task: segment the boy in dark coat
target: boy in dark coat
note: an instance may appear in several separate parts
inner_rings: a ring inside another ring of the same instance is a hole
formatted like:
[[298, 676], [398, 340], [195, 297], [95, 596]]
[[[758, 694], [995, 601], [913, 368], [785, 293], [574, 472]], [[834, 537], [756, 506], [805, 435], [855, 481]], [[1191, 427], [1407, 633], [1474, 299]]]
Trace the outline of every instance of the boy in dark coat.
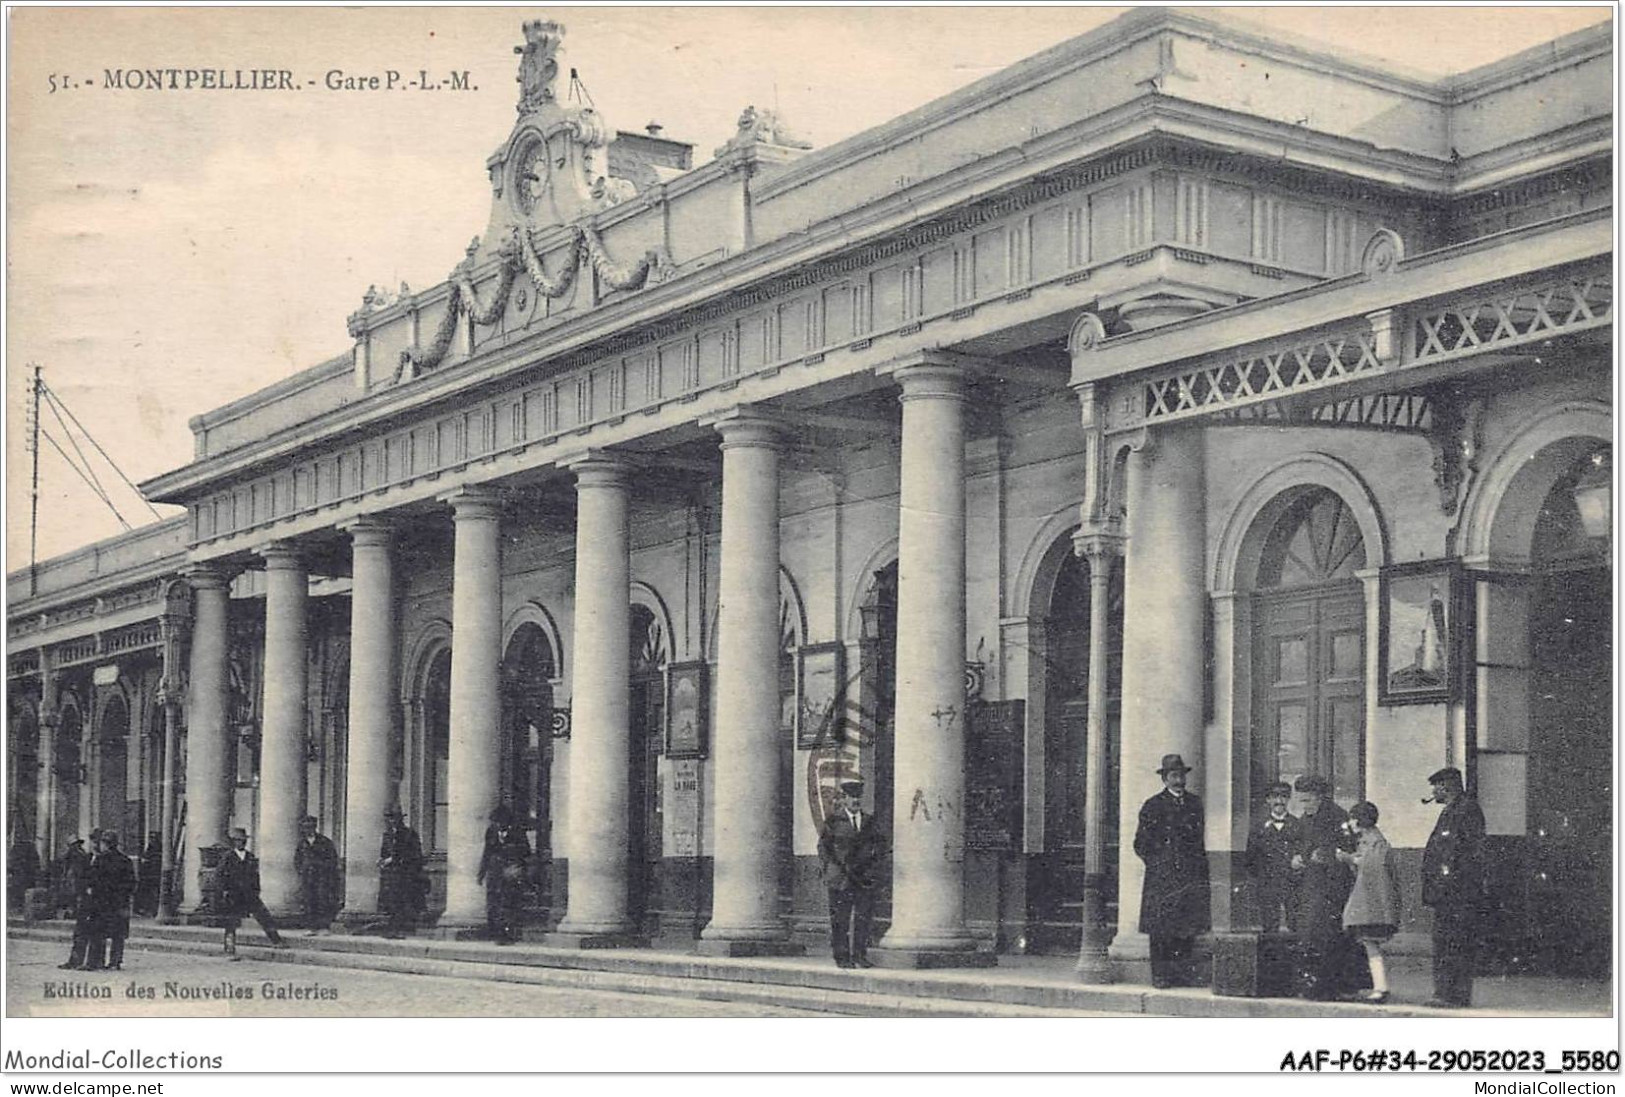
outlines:
[[1258, 905], [1260, 925], [1265, 933], [1275, 933], [1293, 928], [1296, 911], [1298, 883], [1302, 873], [1301, 851], [1304, 839], [1303, 823], [1287, 811], [1292, 791], [1291, 786], [1282, 780], [1270, 785], [1266, 798], [1267, 812], [1249, 836], [1245, 860], [1247, 874], [1251, 880]]
[[514, 943], [519, 937], [520, 908], [524, 894], [526, 869], [532, 854], [528, 838], [515, 824], [510, 809], [500, 806], [491, 812], [491, 825], [487, 828], [477, 881], [486, 886], [488, 931], [493, 941], [503, 945]]
[[1139, 928], [1149, 936], [1153, 985], [1159, 988], [1196, 984], [1191, 958], [1196, 936], [1212, 927], [1203, 810], [1199, 798], [1184, 789], [1190, 769], [1179, 754], [1164, 755], [1158, 772], [1164, 783], [1164, 790], [1146, 801], [1140, 810], [1134, 844], [1135, 853], [1146, 863]]

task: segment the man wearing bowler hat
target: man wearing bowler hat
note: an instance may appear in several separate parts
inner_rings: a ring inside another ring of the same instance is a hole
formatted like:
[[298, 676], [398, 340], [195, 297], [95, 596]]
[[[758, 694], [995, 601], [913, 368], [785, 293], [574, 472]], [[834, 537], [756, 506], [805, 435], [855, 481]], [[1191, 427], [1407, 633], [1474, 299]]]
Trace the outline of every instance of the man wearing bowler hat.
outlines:
[[1432, 935], [1434, 996], [1429, 1005], [1450, 1009], [1471, 1006], [1475, 936], [1484, 900], [1483, 848], [1486, 830], [1484, 815], [1474, 799], [1466, 794], [1461, 770], [1448, 766], [1433, 773], [1428, 779], [1433, 788], [1432, 802], [1444, 805], [1424, 850], [1422, 869], [1422, 902], [1434, 910]]
[[862, 811], [863, 783], [847, 780], [840, 785], [840, 801], [827, 816], [821, 830], [818, 847], [823, 879], [828, 892], [833, 957], [840, 968], [872, 967], [867, 954], [876, 891], [886, 851], [885, 839], [873, 819]]
[[1166, 754], [1158, 771], [1165, 789], [1144, 802], [1139, 814], [1133, 849], [1145, 864], [1139, 929], [1149, 936], [1153, 986], [1161, 988], [1196, 983], [1191, 956], [1196, 936], [1211, 927], [1209, 872], [1206, 858], [1203, 809], [1198, 797], [1186, 791], [1187, 774], [1191, 771], [1179, 754]]

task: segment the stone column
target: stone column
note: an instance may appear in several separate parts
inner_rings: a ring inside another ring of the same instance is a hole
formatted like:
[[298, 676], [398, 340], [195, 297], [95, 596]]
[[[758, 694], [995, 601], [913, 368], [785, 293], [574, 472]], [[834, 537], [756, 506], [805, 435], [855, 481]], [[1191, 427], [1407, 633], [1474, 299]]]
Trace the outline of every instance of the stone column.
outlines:
[[202, 897], [199, 888], [200, 847], [224, 845], [229, 803], [226, 786], [231, 732], [227, 725], [228, 714], [227, 625], [230, 579], [224, 571], [205, 565], [189, 569], [185, 574], [194, 592], [194, 617], [189, 679], [187, 733], [187, 812], [181, 886], [183, 908], [194, 911]]
[[635, 930], [628, 916], [630, 583], [627, 482], [623, 465], [599, 454], [574, 462], [578, 496], [574, 619], [575, 666], [571, 704], [572, 731], [568, 780], [568, 874], [566, 915], [548, 941], [565, 948], [630, 941]]
[[780, 752], [791, 748], [781, 740], [778, 683], [780, 651], [779, 588], [779, 457], [782, 429], [775, 421], [747, 413], [737, 413], [714, 424], [722, 436], [723, 478], [716, 697], [726, 700], [713, 706], [716, 824], [712, 919], [702, 934], [701, 951], [712, 954], [757, 955], [804, 951], [788, 942], [786, 925], [778, 910], [781, 828], [778, 787]]
[[360, 519], [342, 526], [352, 539], [352, 570], [350, 664], [345, 807], [345, 922], [368, 922], [377, 919], [379, 888], [378, 857], [382, 840], [384, 811], [394, 804], [392, 745], [395, 733], [396, 676], [395, 671], [396, 630], [391, 526], [377, 519]]
[[1106, 923], [1105, 826], [1109, 760], [1109, 734], [1107, 710], [1108, 668], [1110, 573], [1122, 551], [1121, 538], [1106, 534], [1080, 535], [1076, 539], [1076, 552], [1088, 561], [1090, 580], [1090, 620], [1087, 709], [1087, 749], [1085, 781], [1085, 870], [1080, 953], [1075, 969], [1082, 982], [1109, 983], [1114, 975], [1107, 953], [1114, 932]]
[[298, 838], [298, 822], [304, 813], [306, 785], [307, 631], [308, 572], [296, 547], [279, 541], [259, 551], [266, 564], [266, 594], [258, 832], [254, 837], [261, 868], [261, 897], [269, 909], [280, 915], [300, 910], [294, 853]]
[[454, 509], [455, 544], [450, 695], [450, 745], [448, 767], [449, 813], [447, 847], [447, 906], [440, 925], [450, 928], [479, 926], [485, 923], [485, 892], [477, 877], [489, 813], [498, 804], [500, 768], [500, 707], [499, 676], [501, 652], [500, 498], [493, 490], [466, 488], [443, 497]]
[[41, 697], [38, 710], [40, 775], [36, 804], [36, 839], [39, 846], [42, 866], [50, 866], [61, 851], [59, 838], [55, 833], [55, 808], [58, 795], [57, 750], [57, 734], [60, 718], [57, 708], [57, 674], [51, 665], [50, 651], [42, 646], [40, 650]]
[[1203, 791], [1204, 604], [1205, 456], [1201, 428], [1174, 429], [1155, 435], [1146, 449], [1131, 455], [1128, 466], [1122, 702], [1118, 932], [1110, 947], [1111, 958], [1136, 965], [1128, 974], [1139, 975], [1138, 965], [1149, 958], [1149, 939], [1139, 931], [1144, 865], [1131, 849], [1142, 804], [1163, 787], [1156, 771], [1162, 754], [1179, 752], [1194, 771], [1187, 787], [1200, 796]]
[[940, 966], [990, 963], [994, 954], [977, 951], [963, 915], [965, 690], [965, 604], [964, 368], [943, 359], [910, 362], [894, 372], [902, 388], [902, 420], [894, 754], [892, 924], [872, 959], [886, 966]]

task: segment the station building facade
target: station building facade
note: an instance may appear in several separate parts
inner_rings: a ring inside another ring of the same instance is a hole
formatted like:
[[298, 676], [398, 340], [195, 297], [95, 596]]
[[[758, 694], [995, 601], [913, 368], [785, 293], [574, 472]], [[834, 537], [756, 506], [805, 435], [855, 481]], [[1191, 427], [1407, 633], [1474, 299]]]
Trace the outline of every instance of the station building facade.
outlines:
[[13, 821], [48, 859], [95, 824], [163, 833], [180, 913], [197, 908], [200, 852], [238, 824], [251, 831], [272, 909], [296, 906], [296, 821], [308, 811], [344, 851], [346, 920], [375, 916], [382, 812], [400, 805], [429, 850], [438, 928], [473, 931], [485, 918], [477, 871], [488, 813], [502, 803], [522, 814], [536, 849], [528, 922], [560, 944], [682, 940], [725, 953], [771, 952], [816, 939], [826, 916], [815, 842], [838, 781], [859, 776], [893, 847], [881, 908], [883, 963], [972, 965], [1009, 950], [1077, 952], [1084, 978], [1133, 977], [1146, 955], [1133, 827], [1163, 754], [1182, 753], [1204, 805], [1217, 930], [1257, 925], [1241, 855], [1268, 783], [1318, 772], [1343, 805], [1370, 798], [1405, 865], [1404, 933], [1425, 936], [1418, 861], [1436, 809], [1417, 803], [1434, 768], [1458, 765], [1485, 809], [1496, 855], [1490, 955], [1510, 965], [1609, 971], [1611, 924], [1612, 28], [1582, 31], [1470, 73], [1427, 81], [1269, 36], [1225, 17], [1140, 10], [828, 149], [805, 149], [770, 112], [750, 110], [709, 163], [659, 134], [620, 134], [555, 92], [563, 27], [526, 23], [516, 125], [486, 164], [492, 220], [444, 282], [424, 291], [371, 289], [349, 322], [353, 351], [194, 420], [196, 459], [142, 487], [187, 515], [8, 577], [8, 757]]

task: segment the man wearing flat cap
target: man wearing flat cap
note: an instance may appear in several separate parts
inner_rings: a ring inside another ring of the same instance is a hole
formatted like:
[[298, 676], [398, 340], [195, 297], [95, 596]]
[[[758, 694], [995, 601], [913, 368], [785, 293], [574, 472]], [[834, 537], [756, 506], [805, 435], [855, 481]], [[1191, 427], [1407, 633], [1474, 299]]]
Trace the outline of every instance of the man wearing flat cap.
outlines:
[[1139, 929], [1149, 936], [1153, 986], [1160, 988], [1196, 983], [1191, 957], [1196, 936], [1211, 927], [1209, 876], [1205, 845], [1203, 809], [1198, 796], [1185, 790], [1190, 769], [1179, 754], [1167, 754], [1158, 770], [1165, 788], [1142, 804], [1133, 849], [1145, 864]]
[[1428, 1004], [1449, 1009], [1471, 1006], [1475, 941], [1484, 900], [1483, 850], [1486, 830], [1484, 815], [1474, 799], [1466, 794], [1462, 774], [1456, 767], [1445, 767], [1428, 777], [1433, 790], [1432, 801], [1444, 805], [1424, 850], [1422, 869], [1422, 902], [1434, 909], [1432, 930], [1434, 997]]
[[826, 818], [820, 833], [818, 849], [823, 879], [828, 892], [832, 951], [836, 964], [841, 968], [872, 967], [867, 954], [875, 897], [887, 849], [885, 839], [875, 821], [862, 810], [863, 783], [848, 780], [839, 786], [840, 801]]

